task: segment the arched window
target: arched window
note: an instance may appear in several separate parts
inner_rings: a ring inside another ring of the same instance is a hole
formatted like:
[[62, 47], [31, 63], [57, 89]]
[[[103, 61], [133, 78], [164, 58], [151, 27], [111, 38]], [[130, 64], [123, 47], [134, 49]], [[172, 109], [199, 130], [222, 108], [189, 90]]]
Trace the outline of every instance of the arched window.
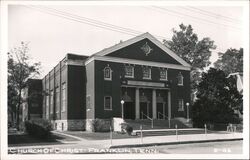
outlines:
[[178, 82], [177, 85], [182, 86], [183, 86], [183, 76], [180, 71], [177, 77]]
[[104, 68], [103, 72], [104, 70], [104, 80], [112, 80], [112, 71], [110, 67], [109, 68], [109, 64]]

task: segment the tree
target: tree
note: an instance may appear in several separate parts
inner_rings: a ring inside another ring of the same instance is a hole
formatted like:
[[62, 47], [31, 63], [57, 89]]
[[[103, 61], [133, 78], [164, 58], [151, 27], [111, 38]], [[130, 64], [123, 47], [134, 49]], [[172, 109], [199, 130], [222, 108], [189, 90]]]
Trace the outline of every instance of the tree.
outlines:
[[29, 55], [27, 54], [29, 50], [28, 45], [28, 43], [21, 42], [21, 46], [11, 49], [9, 53], [8, 54], [8, 95], [12, 97], [8, 97], [8, 105], [11, 105], [12, 107], [16, 106], [16, 110], [15, 115], [16, 113], [16, 119], [17, 129], [19, 129], [19, 119], [20, 107], [23, 102], [22, 95], [22, 90], [26, 87], [28, 78], [34, 78], [40, 74], [40, 62], [36, 63], [34, 63], [30, 61], [31, 59]]
[[17, 92], [13, 86], [9, 85], [8, 86], [8, 112], [11, 116], [11, 120], [10, 118], [9, 121], [14, 122], [16, 115], [15, 117], [16, 113], [16, 109], [17, 99], [18, 95], [17, 97]]
[[230, 77], [228, 79], [226, 75], [222, 70], [218, 70], [214, 68], [210, 68], [206, 74], [205, 71], [202, 75], [201, 81], [198, 86], [197, 99], [192, 107], [192, 112], [194, 125], [198, 127], [202, 127], [206, 123], [235, 123], [239, 122], [239, 118], [237, 116], [234, 112], [234, 110], [237, 110], [242, 102], [242, 95], [238, 91], [236, 86], [235, 79]]
[[240, 50], [230, 48], [224, 53], [218, 53], [219, 57], [219, 58], [214, 64], [214, 66], [215, 68], [223, 70], [227, 75], [231, 73], [239, 72], [243, 72], [243, 48], [238, 49]]
[[197, 34], [193, 32], [193, 29], [191, 25], [185, 26], [187, 25], [181, 24], [179, 25], [180, 29], [179, 31], [173, 29], [173, 33], [172, 40], [170, 41], [164, 40], [163, 43], [167, 46], [179, 56], [187, 62], [192, 66], [191, 71], [191, 89], [194, 90], [200, 81], [201, 76], [201, 72], [202, 72], [204, 68], [210, 65], [210, 63], [209, 59], [211, 55], [211, 50], [216, 48], [213, 41], [210, 38], [206, 37], [201, 40], [198, 39], [198, 35]]

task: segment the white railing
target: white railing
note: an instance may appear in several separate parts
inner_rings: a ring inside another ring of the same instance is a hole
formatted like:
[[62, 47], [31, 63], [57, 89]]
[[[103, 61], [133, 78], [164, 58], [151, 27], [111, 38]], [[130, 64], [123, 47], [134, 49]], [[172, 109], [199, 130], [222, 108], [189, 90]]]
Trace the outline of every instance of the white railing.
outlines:
[[162, 115], [163, 119], [169, 118], [166, 116], [166, 115], [160, 112], [158, 112], [158, 119], [160, 119], [160, 115]]
[[141, 111], [142, 118], [142, 120], [144, 115], [147, 119], [151, 120], [151, 128], [153, 128], [153, 119], [151, 118], [147, 115], [142, 112]]

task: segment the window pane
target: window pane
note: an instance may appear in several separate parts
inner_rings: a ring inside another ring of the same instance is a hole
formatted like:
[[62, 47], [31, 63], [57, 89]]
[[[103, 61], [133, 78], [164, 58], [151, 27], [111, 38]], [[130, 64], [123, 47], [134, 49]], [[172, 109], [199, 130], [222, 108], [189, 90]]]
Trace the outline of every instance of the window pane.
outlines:
[[59, 112], [60, 100], [60, 92], [59, 88], [60, 87], [56, 88], [56, 98], [55, 96], [56, 100], [55, 103], [56, 101], [56, 112]]
[[46, 99], [46, 118], [49, 118], [49, 115], [48, 117], [49, 113], [49, 96], [47, 94]]
[[178, 102], [178, 111], [184, 111], [184, 104], [183, 99], [179, 99]]
[[65, 111], [66, 105], [66, 85], [65, 84], [66, 83], [62, 84], [62, 112]]
[[112, 98], [110, 96], [106, 96], [104, 99], [104, 109], [110, 110], [111, 108], [112, 110]]
[[151, 72], [150, 68], [143, 68], [143, 78], [151, 78]]
[[128, 77], [133, 77], [134, 76], [134, 72], [133, 74], [134, 70], [133, 66], [125, 66], [125, 76]]
[[105, 68], [104, 74], [104, 78], [110, 78], [110, 68]]
[[54, 105], [53, 106], [54, 101], [53, 100], [54, 96], [54, 92], [52, 90], [50, 93], [50, 113], [53, 113], [53, 109]]
[[178, 85], [183, 85], [183, 77], [181, 73], [179, 73], [177, 78], [178, 82]]
[[160, 70], [160, 79], [167, 80], [167, 70]]

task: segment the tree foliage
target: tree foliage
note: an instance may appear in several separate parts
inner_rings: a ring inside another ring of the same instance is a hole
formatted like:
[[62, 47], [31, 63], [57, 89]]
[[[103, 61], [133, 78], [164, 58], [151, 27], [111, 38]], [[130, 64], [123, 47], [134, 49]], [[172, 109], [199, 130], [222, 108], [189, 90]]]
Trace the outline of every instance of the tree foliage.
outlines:
[[241, 47], [239, 50], [230, 48], [224, 53], [219, 53], [219, 58], [214, 64], [215, 68], [223, 70], [227, 75], [231, 73], [239, 72], [243, 72], [243, 50]]
[[191, 25], [189, 25], [179, 24], [180, 30], [177, 30], [173, 29], [173, 33], [172, 40], [168, 41], [164, 40], [163, 43], [167, 46], [173, 51], [180, 57], [190, 64], [192, 66], [191, 75], [191, 88], [194, 89], [199, 82], [200, 81], [201, 73], [205, 67], [206, 67], [210, 65], [209, 57], [210, 59], [211, 54], [211, 50], [216, 48], [215, 44], [214, 46], [214, 41], [212, 40], [208, 37], [202, 38], [204, 39], [199, 40], [197, 34], [193, 32], [193, 29]]
[[193, 122], [198, 126], [202, 126], [206, 123], [236, 123], [239, 119], [235, 113], [234, 115], [234, 110], [238, 110], [242, 101], [242, 95], [238, 91], [236, 86], [235, 79], [230, 77], [228, 79], [226, 75], [222, 70], [218, 70], [214, 68], [210, 68], [206, 74], [205, 71], [202, 75], [201, 81], [198, 86], [197, 99], [192, 108]]
[[8, 101], [8, 105], [15, 106], [16, 108], [16, 113], [17, 127], [19, 124], [19, 117], [20, 107], [23, 101], [22, 98], [21, 94], [23, 89], [25, 88], [27, 84], [27, 80], [30, 78], [34, 78], [40, 74], [40, 63], [35, 63], [31, 62], [31, 57], [27, 54], [29, 50], [28, 45], [28, 43], [21, 42], [21, 45], [10, 50], [8, 54], [8, 96], [9, 94]]

